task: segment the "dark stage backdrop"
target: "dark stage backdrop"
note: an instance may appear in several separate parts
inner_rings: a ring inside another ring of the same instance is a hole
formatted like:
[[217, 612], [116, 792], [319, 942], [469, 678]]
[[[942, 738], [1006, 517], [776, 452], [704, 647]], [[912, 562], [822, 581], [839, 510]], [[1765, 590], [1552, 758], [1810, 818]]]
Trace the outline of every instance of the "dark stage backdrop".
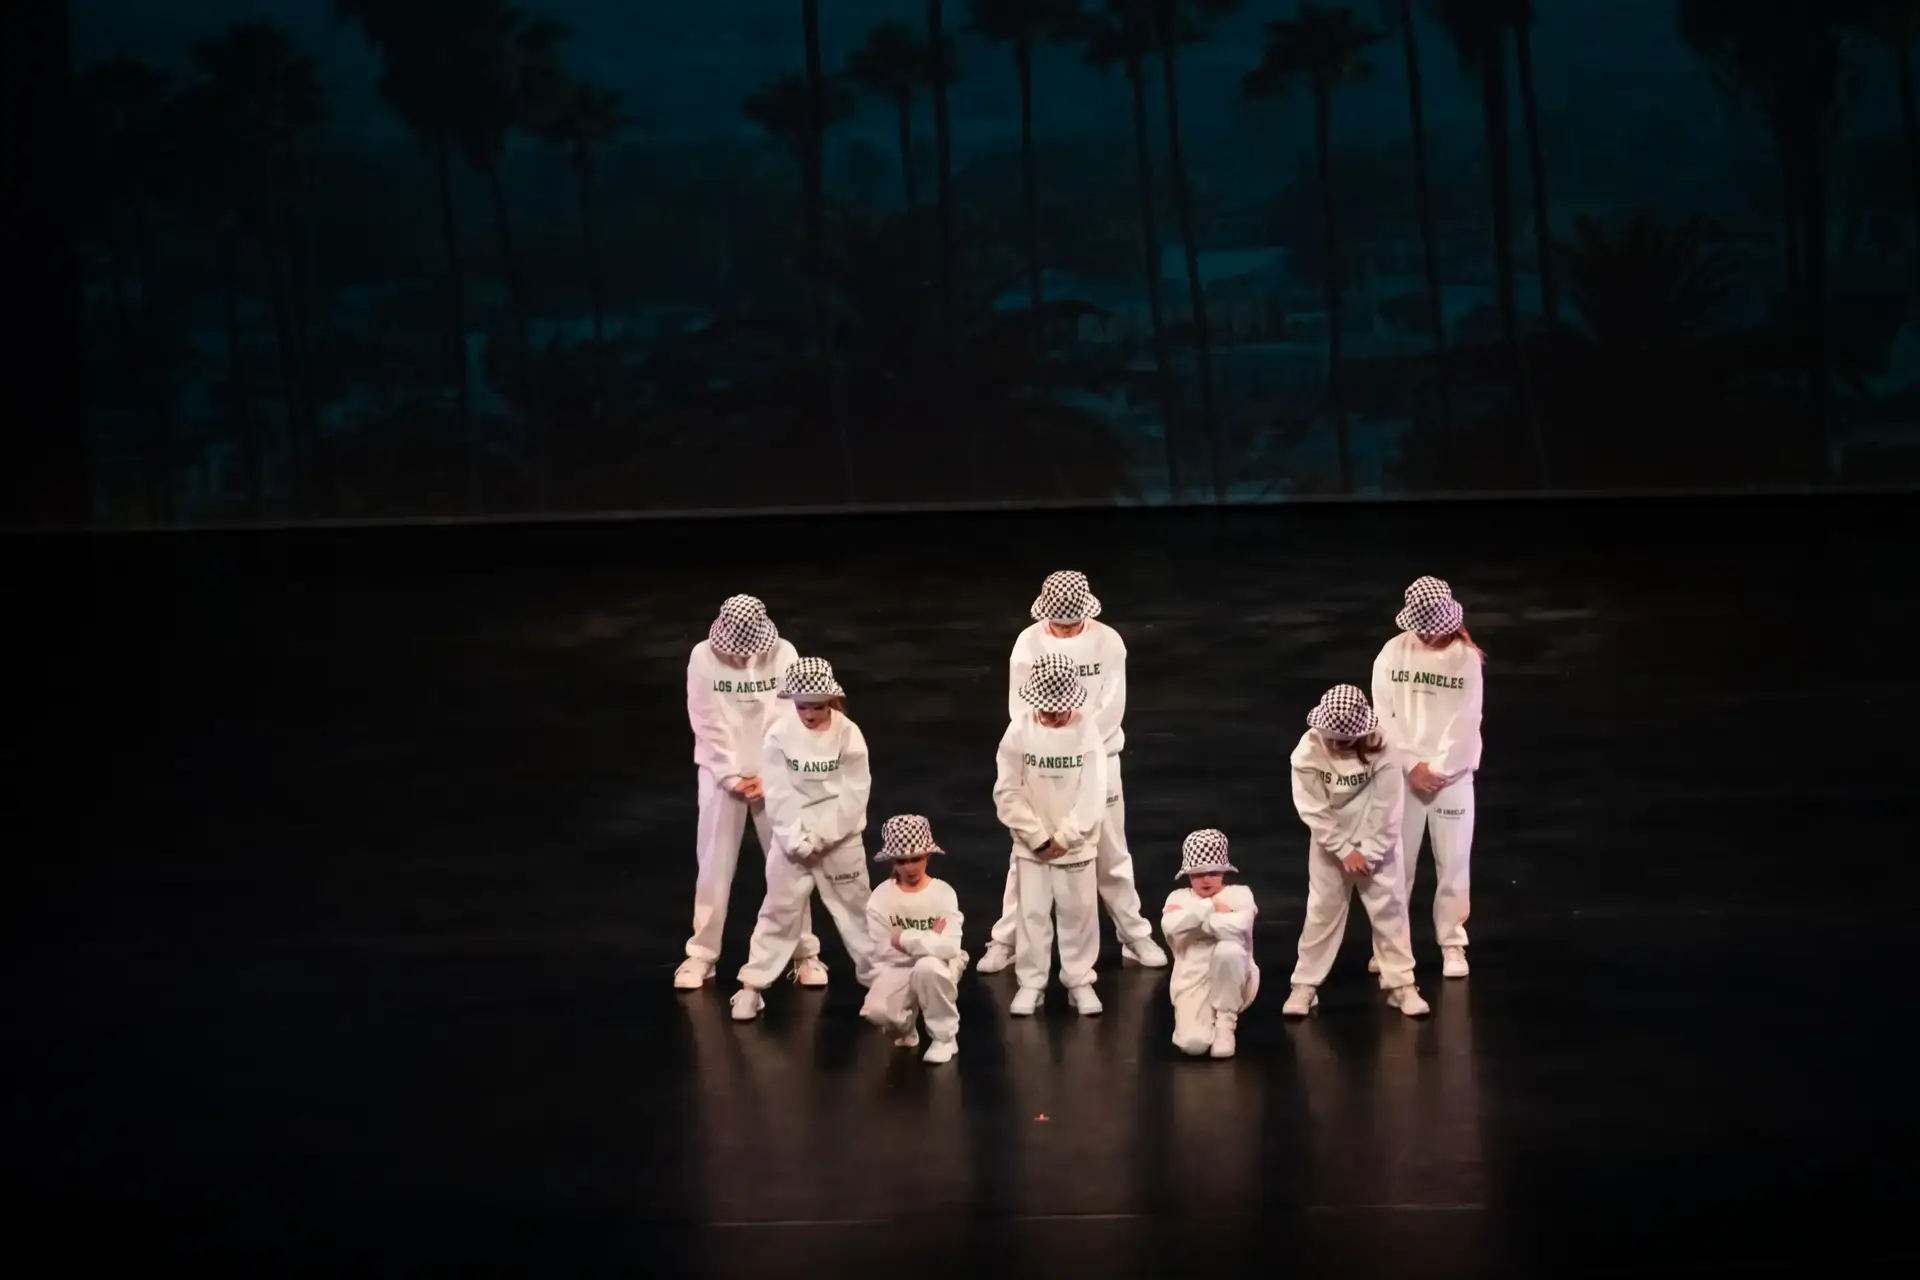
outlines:
[[102, 526], [896, 505], [1263, 502], [1308, 496], [1905, 485], [1920, 475], [1920, 342], [1913, 305], [1920, 189], [1909, 65], [1920, 8], [1913, 0], [825, 0], [71, 0], [75, 142], [71, 225], [82, 264], [92, 522]]

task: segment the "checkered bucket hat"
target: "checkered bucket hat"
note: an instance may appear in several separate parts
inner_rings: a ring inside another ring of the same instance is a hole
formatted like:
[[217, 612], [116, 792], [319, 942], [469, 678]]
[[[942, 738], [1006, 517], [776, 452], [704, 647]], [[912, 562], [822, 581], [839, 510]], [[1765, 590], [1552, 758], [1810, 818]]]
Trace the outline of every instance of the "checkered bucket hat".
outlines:
[[1019, 697], [1041, 712], [1059, 712], [1077, 709], [1085, 703], [1087, 695], [1084, 687], [1079, 683], [1073, 661], [1062, 654], [1044, 654], [1037, 658], [1019, 690]]
[[1032, 605], [1031, 614], [1036, 620], [1063, 623], [1076, 623], [1097, 617], [1101, 611], [1101, 603], [1091, 592], [1088, 578], [1084, 573], [1076, 571], [1059, 571], [1049, 575], [1044, 581], [1039, 595]]
[[1453, 597], [1449, 584], [1443, 580], [1430, 576], [1423, 576], [1410, 585], [1405, 592], [1403, 609], [1396, 615], [1395, 624], [1403, 631], [1432, 636], [1450, 633], [1462, 625], [1463, 609]]
[[1329, 689], [1307, 716], [1309, 726], [1327, 736], [1346, 739], [1358, 738], [1373, 732], [1378, 726], [1378, 714], [1369, 704], [1362, 690], [1350, 684], [1341, 684]]
[[761, 599], [748, 595], [735, 595], [724, 601], [709, 631], [710, 646], [717, 652], [734, 657], [749, 657], [773, 650], [779, 639], [779, 634]]
[[1217, 829], [1202, 829], [1189, 834], [1183, 842], [1181, 867], [1176, 879], [1183, 879], [1194, 874], [1229, 872], [1238, 872], [1228, 858], [1229, 843], [1227, 836]]
[[916, 858], [945, 851], [934, 840], [929, 820], [922, 815], [899, 815], [888, 819], [882, 827], [882, 847], [875, 856], [875, 861], [891, 861]]
[[845, 696], [844, 691], [836, 679], [831, 664], [823, 659], [815, 657], [801, 657], [788, 666], [782, 678], [778, 697], [789, 700], [822, 700]]

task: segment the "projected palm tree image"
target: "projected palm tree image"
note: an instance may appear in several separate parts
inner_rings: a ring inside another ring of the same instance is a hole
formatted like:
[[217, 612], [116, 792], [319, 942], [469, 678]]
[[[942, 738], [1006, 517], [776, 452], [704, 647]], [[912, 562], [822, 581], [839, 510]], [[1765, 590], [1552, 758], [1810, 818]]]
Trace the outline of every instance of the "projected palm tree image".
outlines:
[[1907, 483], [1920, 471], [1920, 131], [1911, 0], [1753, 5], [1705, 0], [1626, 0], [1607, 9], [1513, 0], [765, 0], [659, 15], [587, 0], [209, 1], [178, 12], [100, 0], [75, 27], [73, 233], [83, 256], [93, 520], [108, 526], [905, 505], [1258, 503], [1312, 496]]

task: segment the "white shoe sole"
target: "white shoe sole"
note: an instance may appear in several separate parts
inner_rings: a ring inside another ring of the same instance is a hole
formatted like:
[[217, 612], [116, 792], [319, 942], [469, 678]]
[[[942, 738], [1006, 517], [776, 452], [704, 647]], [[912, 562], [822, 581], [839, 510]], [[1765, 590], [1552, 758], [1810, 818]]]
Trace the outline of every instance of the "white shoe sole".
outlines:
[[712, 981], [715, 975], [712, 971], [699, 978], [684, 977], [676, 974], [673, 985], [676, 990], [685, 991], [692, 991], [701, 989], [707, 982]]
[[1077, 1000], [1071, 1002], [1075, 1012], [1083, 1016], [1098, 1016], [1104, 1012], [1104, 1006], [1097, 1002], [1084, 1006]]
[[1040, 1008], [1044, 1006], [1045, 1000], [1041, 998], [1035, 1002], [1032, 1008], [1023, 1008], [1010, 1003], [1009, 1012], [1011, 1016], [1021, 1017], [1032, 1016]]
[[1283, 1017], [1303, 1018], [1309, 1015], [1319, 1002], [1316, 994], [1308, 1002], [1304, 1009], [1297, 1008], [1291, 1000], [1283, 1006], [1282, 1013]]
[[992, 974], [1001, 972], [1012, 966], [1013, 958], [1010, 953], [1003, 956], [995, 950], [990, 949], [974, 967], [976, 972], [982, 974]]

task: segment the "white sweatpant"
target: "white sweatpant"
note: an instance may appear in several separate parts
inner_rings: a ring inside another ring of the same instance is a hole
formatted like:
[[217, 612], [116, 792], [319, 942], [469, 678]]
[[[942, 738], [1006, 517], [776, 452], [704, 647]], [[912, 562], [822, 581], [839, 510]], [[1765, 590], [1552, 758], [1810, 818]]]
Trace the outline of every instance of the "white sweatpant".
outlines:
[[1410, 787], [1406, 788], [1403, 816], [1402, 842], [1405, 856], [1405, 894], [1410, 903], [1424, 834], [1430, 832], [1436, 877], [1433, 918], [1437, 942], [1440, 947], [1469, 945], [1465, 924], [1470, 914], [1470, 856], [1475, 817], [1473, 774], [1469, 771], [1430, 798], [1422, 797]]
[[939, 1041], [956, 1039], [959, 1023], [955, 969], [958, 961], [922, 957], [917, 958], [911, 966], [893, 965], [877, 966], [860, 1016], [877, 1025], [905, 1030], [916, 1016], [924, 1020], [930, 1038]]
[[1020, 988], [1040, 990], [1047, 986], [1055, 936], [1055, 915], [1057, 911], [1061, 985], [1071, 989], [1094, 984], [1099, 945], [1096, 869], [1092, 860], [1065, 866], [1022, 858], [1016, 859], [1019, 893], [1014, 959], [1016, 979]]
[[1399, 870], [1398, 854], [1390, 855], [1370, 877], [1347, 872], [1340, 860], [1316, 845], [1309, 850], [1309, 891], [1292, 984], [1318, 986], [1325, 982], [1343, 938], [1352, 896], [1357, 892], [1372, 924], [1374, 954], [1380, 965], [1379, 986], [1387, 990], [1413, 984], [1414, 959], [1411, 950], [1405, 879]]
[[[1121, 772], [1121, 756], [1116, 753], [1107, 757], [1109, 793], [1099, 839], [1096, 862], [1098, 895], [1113, 921], [1123, 945], [1152, 937], [1152, 924], [1143, 914], [1125, 831], [1125, 803]], [[1018, 911], [1019, 860], [1016, 855], [1011, 859], [1004, 891], [1002, 914], [991, 930], [991, 942], [1010, 948], [1015, 947]]]
[[1258, 968], [1244, 943], [1232, 940], [1214, 942], [1206, 980], [1173, 995], [1174, 1017], [1173, 1044], [1187, 1054], [1205, 1053], [1212, 1045], [1217, 1015], [1225, 1012], [1235, 1017], [1252, 1003], [1258, 993], [1260, 977]]
[[767, 889], [750, 942], [748, 962], [738, 971], [741, 984], [763, 990], [773, 984], [790, 963], [802, 938], [803, 923], [812, 894], [817, 890], [855, 966], [857, 980], [863, 988], [872, 984], [871, 941], [864, 912], [871, 892], [868, 867], [862, 838], [856, 835], [834, 846], [810, 867], [797, 865], [777, 843], [767, 857]]
[[[712, 964], [718, 961], [731, 889], [746, 828], [750, 814], [762, 851], [773, 848], [772, 831], [763, 801], [747, 802], [726, 789], [709, 770], [697, 769], [698, 816], [696, 849], [698, 864], [692, 934], [686, 945], [686, 955]], [[811, 929], [811, 902], [803, 908], [800, 939], [794, 954], [798, 960], [819, 954], [819, 941]]]

